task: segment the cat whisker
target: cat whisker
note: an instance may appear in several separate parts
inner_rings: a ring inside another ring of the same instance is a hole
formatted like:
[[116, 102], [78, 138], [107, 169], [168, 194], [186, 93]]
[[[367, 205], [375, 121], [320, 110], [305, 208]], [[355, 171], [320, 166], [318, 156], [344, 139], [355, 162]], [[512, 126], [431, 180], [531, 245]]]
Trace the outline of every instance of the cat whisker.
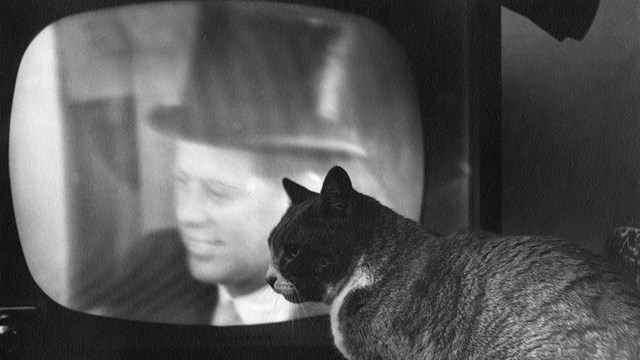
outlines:
[[[298, 315], [301, 310], [304, 314], [305, 318], [312, 318], [306, 310], [304, 299], [301, 295], [297, 288], [294, 287], [295, 293], [297, 297], [300, 301], [298, 305], [295, 308], [296, 315]], [[314, 329], [319, 335], [323, 335], [324, 333], [321, 329], [312, 322], [310, 322]], [[295, 317], [297, 318], [301, 318], [301, 316], [297, 316]]]
[[296, 289], [296, 293], [297, 295], [299, 300], [300, 300], [299, 304], [296, 308], [296, 312], [299, 312], [301, 309], [304, 314], [305, 317], [308, 318], [310, 317], [305, 308], [304, 304], [304, 300], [297, 290]]
[[295, 307], [296, 317], [298, 319], [303, 318], [303, 316], [301, 313], [301, 308], [304, 313], [304, 317], [308, 318], [308, 313], [307, 315], [305, 310], [304, 312], [303, 302], [304, 304], [304, 299], [297, 288], [295, 286], [294, 288], [295, 292], [298, 302]]
[[[295, 314], [291, 314], [290, 325], [291, 334], [292, 340], [296, 341], [295, 340], [295, 324], [297, 317], [297, 310], [295, 305], [291, 305], [294, 310]], [[293, 286], [294, 295], [297, 297], [298, 292], [296, 288], [294, 287]]]
[[273, 312], [276, 312], [281, 305], [281, 302], [279, 298], [281, 296], [278, 294], [274, 293], [273, 296], [271, 296], [269, 303], [270, 303], [269, 307], [271, 308]]
[[258, 292], [256, 298], [256, 304], [252, 311], [256, 318], [264, 318], [264, 316], [270, 317], [267, 314], [271, 314], [275, 315], [278, 314], [284, 305], [280, 299], [281, 295], [277, 293], [270, 288], [269, 287], [265, 287]]

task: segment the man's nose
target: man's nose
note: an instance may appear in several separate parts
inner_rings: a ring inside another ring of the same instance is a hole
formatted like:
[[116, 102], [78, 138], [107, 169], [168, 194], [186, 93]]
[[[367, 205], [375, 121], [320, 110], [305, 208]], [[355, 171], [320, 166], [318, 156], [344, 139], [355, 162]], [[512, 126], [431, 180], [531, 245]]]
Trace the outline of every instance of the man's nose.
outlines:
[[276, 281], [277, 281], [278, 273], [276, 269], [271, 265], [270, 265], [267, 272], [266, 277], [266, 282], [273, 288]]
[[208, 225], [213, 221], [210, 213], [203, 203], [195, 202], [196, 203], [183, 204], [185, 203], [179, 205], [176, 210], [176, 217], [178, 221], [182, 226], [191, 227], [196, 227]]

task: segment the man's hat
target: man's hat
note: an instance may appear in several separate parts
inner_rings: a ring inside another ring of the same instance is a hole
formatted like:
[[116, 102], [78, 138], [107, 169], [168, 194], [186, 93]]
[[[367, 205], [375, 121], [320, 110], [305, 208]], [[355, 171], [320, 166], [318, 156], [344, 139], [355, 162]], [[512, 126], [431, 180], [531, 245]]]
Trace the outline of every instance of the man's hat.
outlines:
[[[234, 3], [230, 4], [202, 4], [189, 79], [183, 103], [178, 106], [162, 106], [152, 110], [151, 123], [157, 130], [183, 138], [214, 145], [253, 148], [258, 150], [319, 151], [367, 158], [372, 155], [366, 144], [371, 142], [371, 128], [378, 128], [384, 137], [389, 135], [388, 130], [399, 125], [375, 115], [386, 113], [399, 103], [410, 103], [414, 99], [405, 89], [412, 89], [412, 83], [402, 71], [395, 71], [402, 61], [394, 64], [399, 54], [392, 41], [373, 25], [362, 26], [364, 20], [329, 11], [291, 5]], [[376, 66], [382, 61], [386, 67]]]
[[189, 79], [182, 104], [178, 106], [162, 106], [152, 110], [151, 123], [156, 129], [183, 139], [225, 147], [232, 147], [256, 151], [321, 156], [336, 162], [358, 160], [386, 191], [387, 196], [409, 210], [403, 212], [408, 214], [420, 208], [423, 170], [422, 128], [413, 75], [403, 51], [383, 28], [367, 19], [337, 12], [310, 7], [271, 3], [201, 3], [200, 14]]

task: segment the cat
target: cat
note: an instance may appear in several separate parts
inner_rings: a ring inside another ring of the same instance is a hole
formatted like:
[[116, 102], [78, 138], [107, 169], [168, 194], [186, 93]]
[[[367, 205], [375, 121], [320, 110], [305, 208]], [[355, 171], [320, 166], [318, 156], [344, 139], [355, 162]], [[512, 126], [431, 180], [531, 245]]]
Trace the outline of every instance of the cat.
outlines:
[[640, 297], [636, 290], [595, 255], [560, 239], [537, 237], [502, 237], [486, 232], [466, 232], [440, 237], [422, 229], [416, 222], [400, 216], [374, 199], [354, 190], [346, 170], [335, 166], [327, 174], [319, 195], [286, 178], [283, 185], [291, 201], [290, 206], [267, 240], [273, 258], [265, 279], [273, 289], [291, 302], [321, 301], [331, 305], [330, 322], [335, 345], [346, 358], [353, 359], [640, 359]]

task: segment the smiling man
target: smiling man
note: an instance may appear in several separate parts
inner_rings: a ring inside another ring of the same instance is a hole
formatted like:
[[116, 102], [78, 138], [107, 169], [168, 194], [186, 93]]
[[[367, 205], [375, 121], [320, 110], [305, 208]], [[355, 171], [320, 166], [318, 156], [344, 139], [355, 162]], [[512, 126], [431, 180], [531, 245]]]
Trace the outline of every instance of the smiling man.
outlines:
[[244, 294], [255, 290], [264, 285], [262, 281], [256, 281], [257, 275], [266, 265], [264, 254], [266, 247], [261, 241], [277, 221], [280, 214], [286, 205], [279, 201], [279, 189], [274, 188], [273, 184], [254, 174], [252, 167], [252, 154], [242, 151], [208, 146], [183, 140], [177, 142], [175, 166], [175, 196], [176, 216], [181, 237], [188, 254], [188, 262], [192, 275], [201, 281], [222, 284], [231, 295]]

